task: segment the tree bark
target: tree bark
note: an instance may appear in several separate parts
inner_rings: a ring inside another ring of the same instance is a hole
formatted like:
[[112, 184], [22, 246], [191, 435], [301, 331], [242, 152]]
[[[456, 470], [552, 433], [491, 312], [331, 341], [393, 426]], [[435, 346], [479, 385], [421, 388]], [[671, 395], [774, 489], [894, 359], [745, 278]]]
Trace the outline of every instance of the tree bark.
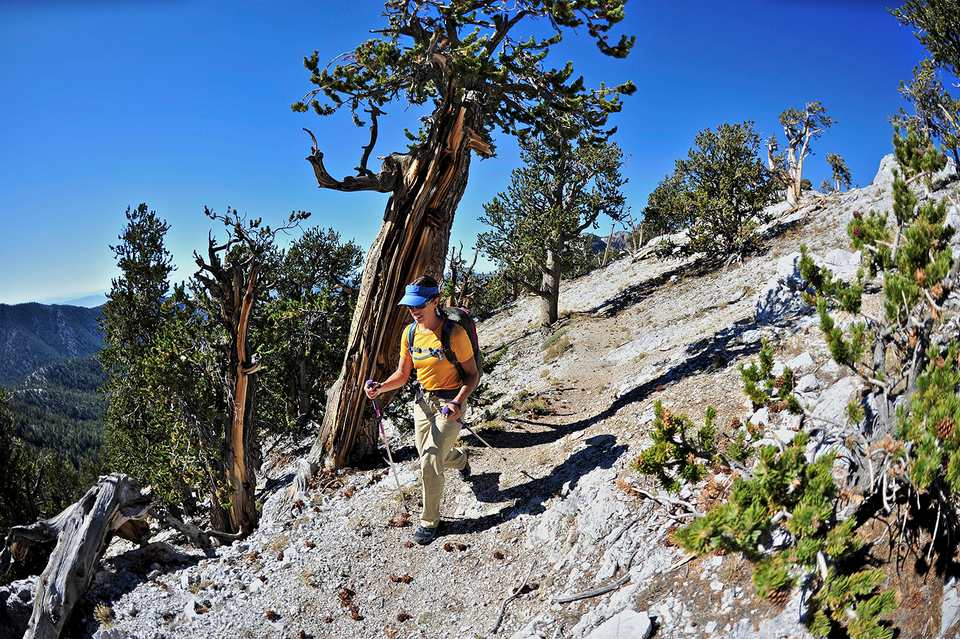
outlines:
[[[260, 455], [253, 417], [254, 407], [254, 374], [261, 368], [248, 349], [249, 324], [256, 297], [258, 278], [269, 239], [244, 230], [242, 219], [230, 217], [210, 215], [226, 221], [234, 230], [225, 244], [217, 245], [211, 235], [208, 241], [208, 255], [206, 260], [195, 253], [195, 261], [201, 270], [195, 276], [219, 308], [219, 321], [230, 337], [229, 351], [224, 354], [227, 360], [224, 375], [225, 390], [218, 404], [223, 436], [220, 460], [222, 476], [210, 478], [212, 487], [211, 523], [214, 528], [229, 533], [249, 534], [256, 528], [258, 521], [255, 499], [256, 473]], [[233, 248], [243, 245], [248, 253], [242, 257], [232, 254]], [[226, 484], [222, 491], [218, 485], [221, 479]], [[229, 506], [221, 505], [226, 500]]]
[[561, 274], [559, 264], [555, 252], [548, 248], [544, 267], [542, 271], [540, 303], [540, 319], [543, 326], [550, 326], [558, 320], [559, 288]]
[[256, 528], [258, 521], [255, 499], [257, 451], [257, 441], [252, 412], [255, 386], [255, 379], [252, 374], [259, 370], [259, 365], [250, 363], [247, 350], [247, 339], [259, 267], [255, 264], [252, 268], [240, 303], [236, 329], [233, 335], [231, 366], [233, 373], [233, 384], [231, 426], [226, 436], [229, 464], [227, 471], [227, 480], [230, 492], [230, 532], [239, 532], [248, 535]]
[[151, 507], [151, 497], [139, 489], [135, 482], [125, 475], [114, 474], [102, 477], [81, 499], [50, 519], [23, 526], [14, 526], [7, 537], [6, 546], [0, 554], [0, 571], [5, 572], [12, 560], [23, 561], [32, 546], [56, 544], [40, 577], [35, 596], [33, 611], [24, 635], [24, 639], [55, 639], [60, 636], [75, 606], [86, 592], [96, 572], [96, 568], [113, 532], [140, 543], [145, 542], [150, 528], [142, 521]]
[[[475, 133], [482, 130], [482, 115], [479, 102], [469, 96], [463, 102], [443, 104], [434, 114], [433, 123], [427, 142], [412, 155], [396, 160], [402, 172], [386, 206], [383, 224], [367, 255], [360, 292], [354, 313], [340, 376], [330, 389], [321, 431], [307, 459], [301, 467], [291, 492], [305, 492], [310, 478], [325, 457], [329, 466], [342, 467], [375, 449], [376, 436], [375, 425], [368, 413], [363, 388], [365, 380], [382, 378], [396, 366], [399, 340], [408, 316], [396, 305], [406, 284], [419, 275], [442, 276], [455, 211], [466, 187], [471, 149], [489, 155], [491, 147]], [[310, 159], [319, 177], [315, 154]]]

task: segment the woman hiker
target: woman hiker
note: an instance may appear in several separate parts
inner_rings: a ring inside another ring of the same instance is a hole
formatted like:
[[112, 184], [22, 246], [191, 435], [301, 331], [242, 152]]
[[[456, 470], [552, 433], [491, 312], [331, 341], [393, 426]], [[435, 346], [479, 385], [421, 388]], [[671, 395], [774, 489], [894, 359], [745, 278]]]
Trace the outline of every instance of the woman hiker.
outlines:
[[444, 484], [444, 471], [449, 468], [459, 470], [463, 478], [469, 477], [470, 469], [466, 451], [453, 446], [457, 441], [467, 400], [476, 387], [479, 377], [471, 342], [466, 330], [458, 324], [451, 322], [450, 348], [464, 371], [466, 379], [461, 379], [457, 369], [444, 354], [441, 337], [446, 319], [439, 309], [439, 284], [432, 278], [424, 275], [405, 287], [405, 294], [397, 305], [407, 308], [414, 322], [403, 331], [400, 346], [400, 360], [396, 371], [385, 380], [369, 384], [366, 389], [367, 396], [372, 399], [383, 393], [405, 386], [414, 368], [420, 387], [413, 405], [415, 428], [415, 441], [421, 469], [423, 507], [420, 524], [411, 539], [424, 546], [436, 538], [440, 521], [440, 507]]

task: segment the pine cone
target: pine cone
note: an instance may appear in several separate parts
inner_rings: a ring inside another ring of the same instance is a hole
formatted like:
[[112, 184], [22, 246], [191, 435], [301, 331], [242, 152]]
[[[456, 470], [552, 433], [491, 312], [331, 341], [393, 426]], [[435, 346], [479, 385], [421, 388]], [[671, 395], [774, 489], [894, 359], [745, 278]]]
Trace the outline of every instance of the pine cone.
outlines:
[[907, 343], [909, 348], [912, 349], [916, 347], [918, 340], [918, 336], [915, 328], [912, 328], [909, 334]]
[[781, 399], [768, 404], [768, 410], [773, 413], [779, 413], [787, 409], [788, 405], [786, 401]]
[[945, 417], [939, 421], [936, 427], [939, 438], [946, 439], [952, 435], [955, 429], [955, 423], [950, 417]]
[[944, 294], [944, 288], [941, 283], [936, 283], [931, 289], [931, 294], [933, 298], [937, 301], [939, 301], [943, 298]]
[[926, 274], [923, 269], [918, 267], [915, 272], [915, 279], [916, 283], [920, 286], [924, 286], [926, 281]]
[[790, 598], [791, 592], [791, 588], [783, 588], [773, 592], [767, 597], [770, 602], [775, 605], [785, 605]]

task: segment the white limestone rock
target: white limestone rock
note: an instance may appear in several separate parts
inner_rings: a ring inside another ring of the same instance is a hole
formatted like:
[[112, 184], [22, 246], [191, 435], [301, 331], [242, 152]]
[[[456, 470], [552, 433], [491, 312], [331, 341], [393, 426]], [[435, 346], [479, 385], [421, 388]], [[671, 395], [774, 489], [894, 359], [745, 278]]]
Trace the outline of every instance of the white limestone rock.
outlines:
[[647, 639], [652, 633], [652, 621], [647, 613], [626, 609], [607, 620], [587, 635], [587, 639], [623, 639], [628, 637], [632, 639]]

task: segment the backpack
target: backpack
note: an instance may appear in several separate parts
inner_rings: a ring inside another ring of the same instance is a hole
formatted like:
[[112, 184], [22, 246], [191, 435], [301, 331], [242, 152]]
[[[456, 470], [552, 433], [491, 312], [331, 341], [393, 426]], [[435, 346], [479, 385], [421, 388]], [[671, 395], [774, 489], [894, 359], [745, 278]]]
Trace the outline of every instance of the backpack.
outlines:
[[[478, 372], [478, 380], [482, 373], [482, 367], [483, 357], [480, 349], [475, 322], [467, 309], [452, 307], [446, 307], [440, 310], [445, 319], [441, 332], [441, 352], [428, 354], [446, 359], [456, 367], [462, 383], [466, 378], [466, 372], [451, 347], [451, 335], [455, 324], [459, 325], [466, 331], [471, 343]], [[414, 349], [414, 339], [417, 323], [413, 322], [408, 327], [408, 352], [414, 357], [415, 350], [419, 353], [421, 349]]]

